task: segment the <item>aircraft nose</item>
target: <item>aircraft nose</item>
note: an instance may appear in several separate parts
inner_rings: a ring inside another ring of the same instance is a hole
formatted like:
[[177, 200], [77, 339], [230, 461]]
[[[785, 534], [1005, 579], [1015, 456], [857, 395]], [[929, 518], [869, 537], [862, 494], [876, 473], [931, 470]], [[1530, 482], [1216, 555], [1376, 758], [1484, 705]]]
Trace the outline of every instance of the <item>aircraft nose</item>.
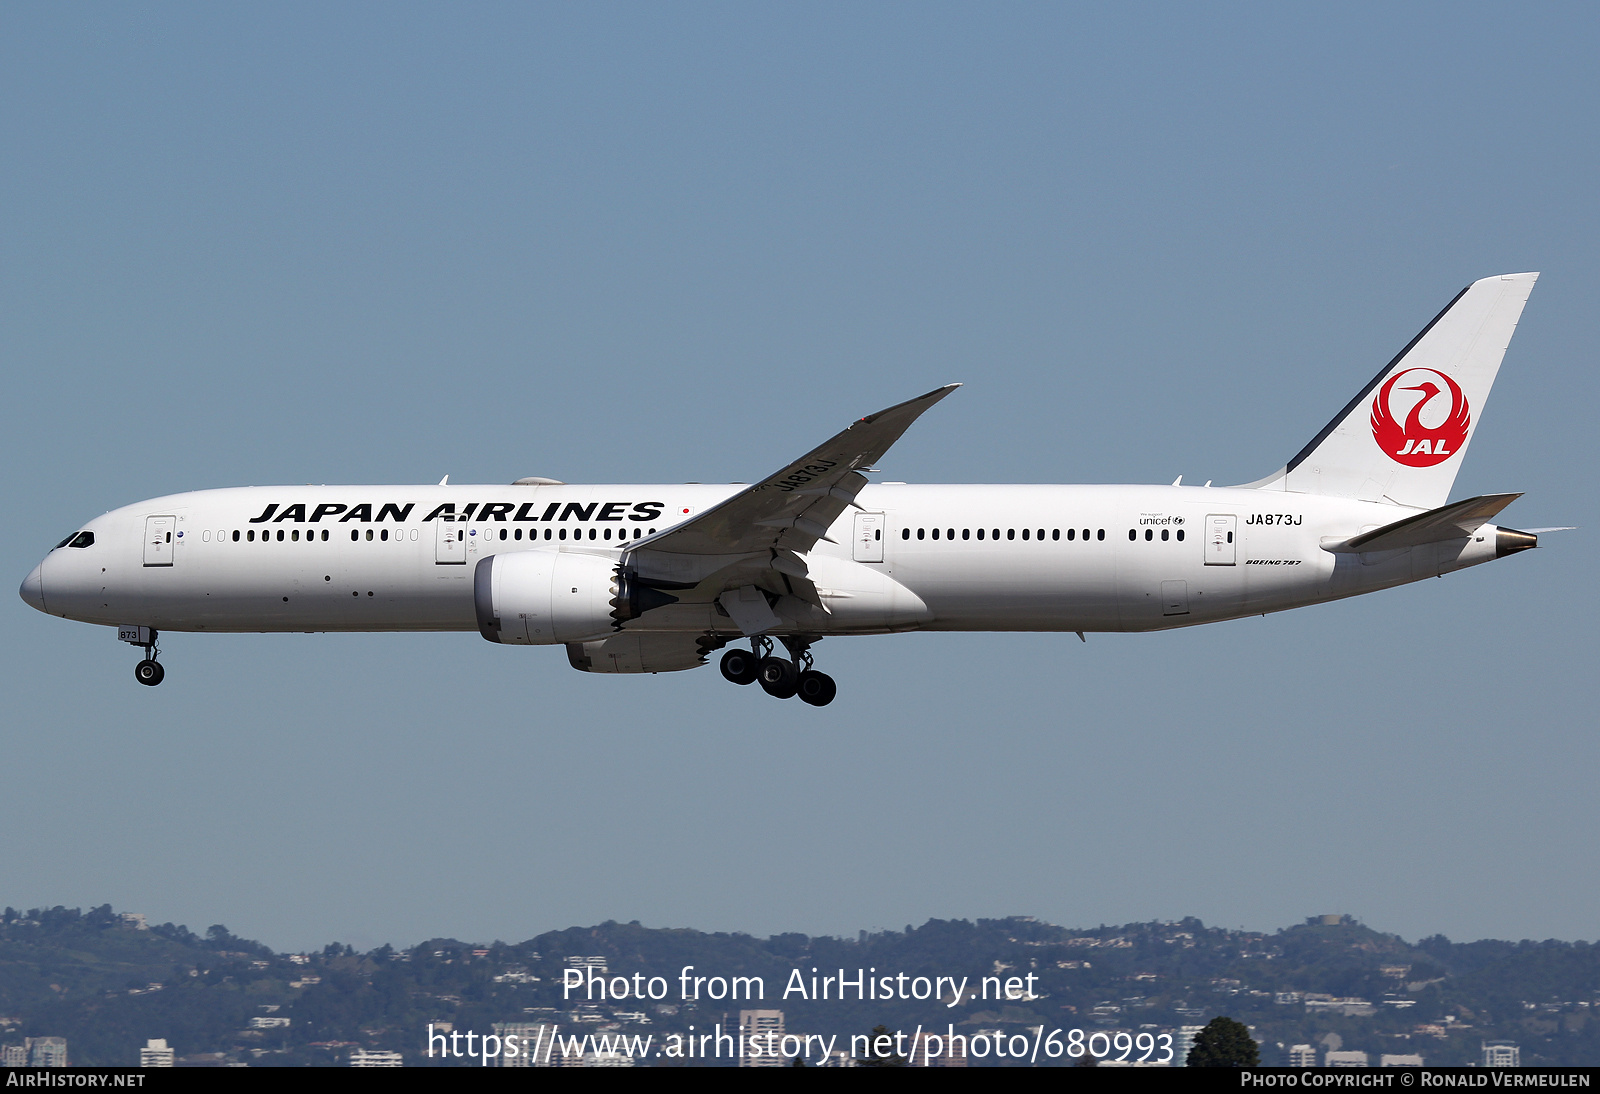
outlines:
[[41, 572], [43, 563], [33, 569], [23, 582], [19, 590], [19, 594], [24, 601], [36, 609], [42, 612], [46, 611]]

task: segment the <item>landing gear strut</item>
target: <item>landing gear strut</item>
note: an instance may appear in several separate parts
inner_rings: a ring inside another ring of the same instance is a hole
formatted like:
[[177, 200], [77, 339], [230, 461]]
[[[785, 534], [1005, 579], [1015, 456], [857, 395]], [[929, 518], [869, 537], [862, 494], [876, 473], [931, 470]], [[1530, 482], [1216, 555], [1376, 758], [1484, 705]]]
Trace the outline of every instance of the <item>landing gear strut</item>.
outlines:
[[132, 645], [141, 646], [145, 652], [145, 658], [135, 666], [135, 678], [141, 684], [152, 687], [160, 684], [164, 678], [164, 669], [157, 659], [159, 655], [158, 643], [158, 631], [153, 627], [119, 627], [119, 639]]
[[780, 636], [780, 640], [789, 652], [789, 658], [773, 654], [773, 641], [763, 635], [751, 638], [751, 650], [731, 649], [723, 656], [720, 668], [725, 679], [742, 686], [757, 681], [766, 693], [780, 700], [798, 696], [806, 704], [820, 707], [828, 704], [836, 697], [837, 687], [831, 676], [814, 669], [809, 640], [794, 636]]

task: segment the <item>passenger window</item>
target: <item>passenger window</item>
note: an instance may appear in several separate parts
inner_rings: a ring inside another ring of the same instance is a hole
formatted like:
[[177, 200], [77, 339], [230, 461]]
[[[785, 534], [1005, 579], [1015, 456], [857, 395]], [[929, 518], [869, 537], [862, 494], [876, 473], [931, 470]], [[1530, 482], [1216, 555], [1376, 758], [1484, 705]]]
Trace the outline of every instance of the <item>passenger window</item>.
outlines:
[[1184, 540], [1184, 529], [1179, 529], [1176, 533], [1176, 539], [1180, 542]]
[[1059, 541], [1061, 537], [1060, 529], [1052, 529], [1052, 541]]
[[232, 542], [238, 542], [240, 539], [240, 532], [237, 530], [233, 530], [231, 536]]
[[[1098, 530], [1097, 535], [1097, 539], [1101, 541], [1105, 540], [1105, 531], [1103, 528]], [[1087, 539], [1087, 529], [1085, 532], [1085, 536]]]
[[359, 537], [359, 531], [352, 528], [350, 537], [352, 542], [358, 541]]
[[552, 538], [552, 530], [548, 528], [544, 530], [544, 539], [548, 541]]
[[1026, 528], [1022, 530], [1022, 537], [1026, 542], [1030, 537], [1030, 530]]
[[[253, 529], [248, 531], [247, 536], [247, 542], [253, 542], [255, 539], [255, 532]], [[238, 532], [235, 532], [235, 537], [237, 537]]]
[[955, 530], [952, 528], [946, 530], [946, 538], [952, 541], [955, 537]]
[[1129, 541], [1137, 541], [1137, 529], [1130, 529], [1128, 535]]
[[592, 527], [589, 531], [589, 539], [592, 541], [596, 539], [596, 530]]
[[932, 531], [932, 539], [937, 540], [940, 538], [940, 530], [935, 527]]
[[907, 541], [910, 537], [910, 528], [902, 528], [902, 539]]
[[997, 528], [992, 530], [992, 534], [991, 538], [995, 540], [1000, 540], [1000, 530]]
[[1071, 541], [1075, 540], [1075, 529], [1069, 528], [1067, 531], [1067, 539]]
[[978, 540], [982, 541], [985, 537], [985, 530], [981, 528], [977, 530], [977, 536]]
[[300, 533], [298, 529], [291, 531], [291, 541], [298, 542], [300, 538]]
[[1007, 532], [1007, 537], [1006, 537], [1008, 541], [1014, 540], [1016, 534], [1014, 529], [1008, 529]]
[[276, 534], [276, 539], [280, 542], [284, 541], [285, 534], [283, 530], [279, 529]]
[[567, 529], [563, 528], [564, 529], [560, 529], [559, 535], [559, 539], [563, 541], [567, 540]]
[[1153, 539], [1153, 530], [1146, 527], [1144, 534], [1144, 539], [1148, 542]]
[[508, 530], [501, 528], [498, 535], [499, 540], [504, 541], [508, 538]]
[[387, 542], [389, 539], [389, 532], [386, 528], [380, 531], [380, 540]]
[[1045, 538], [1045, 529], [1037, 529], [1037, 539], [1041, 541]]
[[369, 528], [365, 532], [365, 537], [367, 541], [373, 541], [374, 536], [373, 530]]
[[962, 529], [962, 538], [964, 542], [970, 539], [970, 529]]
[[916, 534], [918, 541], [925, 539], [925, 529], [919, 528]]
[[1161, 538], [1163, 542], [1168, 541], [1169, 537], [1169, 531], [1164, 528], [1161, 533]]

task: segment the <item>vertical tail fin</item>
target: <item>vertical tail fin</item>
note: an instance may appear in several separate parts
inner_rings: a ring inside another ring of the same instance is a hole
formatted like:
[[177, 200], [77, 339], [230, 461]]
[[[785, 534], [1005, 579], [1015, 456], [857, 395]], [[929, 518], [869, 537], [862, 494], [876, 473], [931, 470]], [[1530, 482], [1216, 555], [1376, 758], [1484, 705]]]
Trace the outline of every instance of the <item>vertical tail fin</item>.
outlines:
[[1486, 278], [1469, 285], [1404, 348], [1315, 438], [1280, 471], [1249, 486], [1268, 489], [1356, 498], [1428, 509], [1445, 504], [1512, 335], [1538, 274], [1523, 273]]

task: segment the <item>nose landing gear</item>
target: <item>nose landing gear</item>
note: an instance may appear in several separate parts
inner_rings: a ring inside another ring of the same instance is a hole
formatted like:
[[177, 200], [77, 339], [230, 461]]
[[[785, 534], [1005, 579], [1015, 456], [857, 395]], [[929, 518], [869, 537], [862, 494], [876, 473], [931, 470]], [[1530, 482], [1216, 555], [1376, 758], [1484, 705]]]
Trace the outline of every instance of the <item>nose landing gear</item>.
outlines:
[[830, 676], [814, 669], [809, 640], [793, 636], [780, 636], [780, 640], [790, 653], [790, 657], [774, 655], [772, 640], [763, 635], [751, 638], [751, 650], [731, 649], [722, 658], [720, 668], [725, 679], [740, 685], [758, 683], [767, 694], [782, 700], [798, 696], [806, 704], [820, 707], [830, 704], [837, 694], [836, 684]]
[[135, 666], [135, 678], [141, 684], [152, 687], [160, 684], [164, 678], [164, 670], [157, 660], [159, 650], [157, 645], [158, 631], [154, 628], [138, 626], [125, 626], [119, 628], [118, 636], [119, 640], [141, 647], [145, 650], [145, 658]]

